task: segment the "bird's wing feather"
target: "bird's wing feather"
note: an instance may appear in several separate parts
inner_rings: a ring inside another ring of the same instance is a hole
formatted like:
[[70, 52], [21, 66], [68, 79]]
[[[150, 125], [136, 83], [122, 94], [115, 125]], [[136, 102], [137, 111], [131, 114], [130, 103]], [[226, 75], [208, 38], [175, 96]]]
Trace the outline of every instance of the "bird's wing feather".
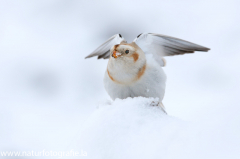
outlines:
[[110, 55], [110, 51], [111, 47], [117, 44], [119, 44], [124, 41], [125, 41], [123, 37], [122, 38], [121, 34], [116, 34], [110, 38], [96, 49], [90, 54], [85, 58], [89, 58], [94, 56], [98, 56], [98, 59], [104, 58], [102, 59], [108, 59]]
[[160, 65], [162, 65], [163, 61], [162, 57], [166, 56], [181, 55], [187, 53], [194, 53], [194, 51], [202, 51], [206, 52], [210, 49], [184, 40], [172, 37], [159, 34], [149, 33], [142, 33], [144, 34], [140, 34], [133, 42], [134, 42], [142, 49], [145, 54], [153, 54], [153, 56], [157, 62], [159, 62]]

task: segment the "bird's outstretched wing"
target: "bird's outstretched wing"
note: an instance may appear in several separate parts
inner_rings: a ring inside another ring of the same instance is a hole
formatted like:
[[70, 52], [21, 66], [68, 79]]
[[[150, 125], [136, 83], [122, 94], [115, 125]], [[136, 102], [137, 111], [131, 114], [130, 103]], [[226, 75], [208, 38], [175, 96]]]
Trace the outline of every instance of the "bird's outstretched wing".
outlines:
[[181, 55], [187, 53], [194, 53], [194, 51], [202, 51], [206, 52], [211, 49], [192, 43], [187, 41], [172, 37], [159, 34], [149, 33], [143, 33], [137, 36], [137, 38], [132, 42], [134, 42], [142, 49], [145, 54], [152, 54], [156, 61], [160, 63], [161, 66], [164, 61], [162, 57], [166, 56]]
[[120, 35], [122, 34], [116, 34], [110, 38], [95, 50], [90, 54], [86, 57], [84, 58], [89, 58], [94, 56], [98, 56], [98, 59], [104, 58], [102, 59], [108, 59], [110, 55], [110, 51], [111, 47], [117, 44], [120, 44], [122, 42], [126, 42], [122, 36]]

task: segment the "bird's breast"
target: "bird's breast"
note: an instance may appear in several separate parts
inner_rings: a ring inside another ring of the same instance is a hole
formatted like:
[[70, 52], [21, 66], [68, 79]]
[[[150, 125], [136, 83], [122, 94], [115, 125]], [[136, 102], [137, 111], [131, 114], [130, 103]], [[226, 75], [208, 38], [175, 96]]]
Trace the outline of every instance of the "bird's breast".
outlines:
[[135, 67], [131, 67], [127, 68], [123, 67], [119, 68], [107, 68], [107, 73], [110, 79], [114, 82], [120, 84], [132, 84], [134, 82], [138, 81], [144, 74], [145, 73], [147, 64], [145, 62], [144, 65], [139, 68]]

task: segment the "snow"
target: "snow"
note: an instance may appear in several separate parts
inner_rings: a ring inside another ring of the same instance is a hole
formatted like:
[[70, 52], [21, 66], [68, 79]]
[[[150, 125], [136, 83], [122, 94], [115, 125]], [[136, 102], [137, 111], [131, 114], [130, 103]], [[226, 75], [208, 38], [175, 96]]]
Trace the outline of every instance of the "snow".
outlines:
[[121, 54], [122, 53], [116, 52], [116, 56], [120, 56]]
[[[118, 99], [113, 102], [108, 101], [106, 104], [100, 104], [98, 108], [93, 112], [84, 124], [78, 136], [78, 139], [74, 139], [75, 143], [71, 148], [75, 150], [79, 150], [83, 149], [88, 153], [88, 157], [92, 159], [123, 159], [121, 158], [130, 159], [135, 158], [140, 159], [153, 158], [164, 159], [190, 159], [215, 158], [222, 157], [227, 154], [226, 157], [239, 158], [240, 152], [236, 151], [232, 154], [228, 154], [224, 151], [227, 142], [223, 143], [216, 142], [214, 137], [217, 133], [219, 129], [214, 130], [208, 125], [197, 125], [197, 123], [190, 123], [168, 115], [163, 112], [160, 107], [151, 106], [151, 102], [157, 102], [159, 99], [138, 97], [139, 98], [128, 98], [123, 100]], [[225, 135], [221, 135], [217, 140], [222, 140]]]

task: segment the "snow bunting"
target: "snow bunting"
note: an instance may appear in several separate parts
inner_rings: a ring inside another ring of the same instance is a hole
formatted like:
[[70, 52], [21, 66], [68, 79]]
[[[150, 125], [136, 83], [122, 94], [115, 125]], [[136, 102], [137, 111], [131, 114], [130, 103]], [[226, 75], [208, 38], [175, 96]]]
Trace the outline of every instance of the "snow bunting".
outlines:
[[159, 34], [149, 33], [143, 33], [139, 35], [134, 39], [132, 43], [127, 43], [123, 37], [119, 34], [114, 35], [105, 42], [89, 55], [85, 58], [89, 58], [94, 56], [98, 56], [98, 59], [109, 59], [107, 67], [104, 78], [104, 85], [106, 90], [110, 96], [113, 100], [117, 98], [123, 99], [129, 97], [139, 97], [137, 96], [159, 98], [159, 104], [162, 108], [163, 106], [161, 102], [164, 96], [165, 88], [166, 76], [162, 68], [166, 63], [163, 57], [166, 56], [181, 55], [187, 53], [194, 53], [194, 51], [206, 51], [210, 50], [210, 49], [187, 41], [172, 37]]

